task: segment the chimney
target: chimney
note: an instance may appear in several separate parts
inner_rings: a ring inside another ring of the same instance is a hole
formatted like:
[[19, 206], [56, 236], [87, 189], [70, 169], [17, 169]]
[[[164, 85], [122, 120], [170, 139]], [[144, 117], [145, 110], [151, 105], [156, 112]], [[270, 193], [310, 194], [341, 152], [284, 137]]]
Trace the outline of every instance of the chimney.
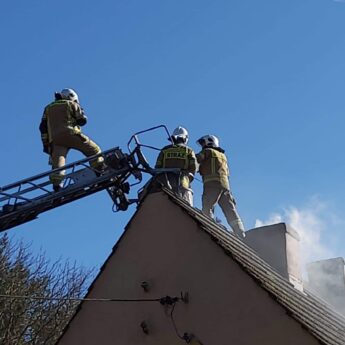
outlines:
[[328, 259], [314, 262], [307, 265], [308, 281], [306, 285], [306, 288], [335, 308], [335, 310], [344, 315], [345, 315], [345, 276], [344, 259], [340, 257], [338, 258]]
[[300, 264], [299, 241], [300, 239], [298, 233], [290, 226], [283, 223], [280, 223], [271, 225], [255, 228], [246, 232], [245, 243], [255, 250], [257, 254], [281, 275], [292, 283], [296, 289], [302, 291], [303, 289], [302, 277]]

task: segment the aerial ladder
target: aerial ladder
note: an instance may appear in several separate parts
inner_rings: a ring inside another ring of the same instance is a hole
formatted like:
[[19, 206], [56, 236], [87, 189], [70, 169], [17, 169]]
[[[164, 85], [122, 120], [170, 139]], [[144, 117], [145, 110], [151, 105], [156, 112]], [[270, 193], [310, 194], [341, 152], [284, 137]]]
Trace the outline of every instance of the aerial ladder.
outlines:
[[[143, 178], [143, 173], [147, 173], [153, 176], [162, 173], [166, 170], [172, 171], [177, 169], [155, 169], [150, 166], [142, 151], [143, 147], [158, 150], [158, 148], [140, 143], [139, 135], [146, 132], [163, 129], [170, 139], [170, 134], [166, 126], [160, 125], [133, 134], [127, 144], [128, 153], [123, 152], [118, 146], [98, 154], [82, 159], [63, 167], [45, 172], [2, 187], [0, 187], [0, 232], [36, 219], [42, 213], [101, 191], [106, 190], [113, 202], [113, 208], [114, 212], [127, 210], [130, 204], [138, 203], [138, 199], [130, 199], [128, 195], [132, 186], [140, 184]], [[65, 175], [62, 188], [58, 192], [53, 191], [49, 176], [53, 172], [65, 171]], [[98, 156], [103, 156], [106, 168], [100, 172], [91, 167], [89, 163]], [[132, 183], [128, 181], [133, 176], [136, 182]]]

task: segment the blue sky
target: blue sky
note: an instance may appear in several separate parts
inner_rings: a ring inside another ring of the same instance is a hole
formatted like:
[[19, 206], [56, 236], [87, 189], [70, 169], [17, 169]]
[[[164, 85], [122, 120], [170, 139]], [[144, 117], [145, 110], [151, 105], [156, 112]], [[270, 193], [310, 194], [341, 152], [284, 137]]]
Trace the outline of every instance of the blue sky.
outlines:
[[[345, 255], [345, 183], [344, 137], [345, 119], [345, 2], [329, 0], [246, 0], [170, 0], [165, 1], [151, 0], [104, 1], [92, 2], [63, 0], [59, 2], [34, 0], [5, 2], [0, 13], [0, 38], [2, 50], [0, 57], [0, 88], [2, 131], [0, 186], [48, 170], [47, 156], [42, 153], [38, 127], [44, 106], [53, 99], [53, 93], [65, 87], [76, 88], [90, 121], [83, 131], [105, 149], [120, 145], [123, 149], [132, 133], [155, 125], [166, 124], [171, 130], [178, 125], [186, 126], [190, 133], [190, 145], [197, 150], [196, 139], [205, 134], [216, 134], [229, 157], [232, 189], [237, 201], [239, 211], [247, 228], [276, 221], [288, 221], [302, 233], [305, 259]], [[11, 230], [9, 234], [32, 244], [33, 251], [42, 249], [50, 259], [68, 258], [86, 266], [98, 266], [102, 264], [134, 211], [134, 207], [126, 213], [113, 214], [109, 197], [103, 192], [42, 215], [39, 219]], [[195, 180], [195, 204], [200, 208], [201, 184]], [[165, 137], [155, 137], [157, 146], [165, 144]], [[70, 153], [69, 162], [82, 157], [77, 153]]]

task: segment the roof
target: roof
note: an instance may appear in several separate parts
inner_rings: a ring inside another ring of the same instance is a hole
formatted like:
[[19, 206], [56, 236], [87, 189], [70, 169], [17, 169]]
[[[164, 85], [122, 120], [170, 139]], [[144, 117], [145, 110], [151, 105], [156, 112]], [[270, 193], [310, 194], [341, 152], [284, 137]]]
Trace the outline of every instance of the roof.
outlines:
[[164, 191], [173, 202], [179, 206], [198, 222], [203, 230], [221, 247], [225, 250], [226, 254], [230, 256], [263, 288], [268, 292], [270, 296], [286, 309], [287, 313], [295, 319], [312, 334], [323, 344], [330, 345], [345, 345], [345, 318], [331, 309], [328, 305], [323, 303], [314, 297], [306, 294], [295, 289], [293, 285], [279, 274], [252, 249], [234, 235], [207, 217], [198, 209], [192, 207], [183, 200], [174, 195], [171, 191], [164, 189]]
[[[193, 207], [167, 189], [163, 187], [162, 190], [173, 203], [180, 207], [199, 224], [200, 228], [208, 234], [214, 242], [222, 248], [233, 260], [239, 264], [242, 269], [254, 279], [256, 283], [266, 290], [271, 297], [282, 306], [284, 307], [287, 313], [296, 320], [310, 333], [324, 345], [345, 345], [345, 318], [331, 309], [328, 305], [316, 298], [299, 291], [287, 280], [276, 271], [269, 264], [259, 257], [255, 251], [222, 226], [217, 224], [211, 219], [203, 214], [199, 209]], [[102, 273], [108, 261], [115, 251], [125, 233], [142, 204], [149, 193], [145, 194], [136, 212], [127, 225], [123, 234], [113, 248], [112, 252], [101, 268], [98, 274], [89, 288], [87, 295], [90, 293], [96, 280]], [[66, 327], [60, 339], [70, 326], [71, 322], [82, 306], [83, 301], [78, 307], [72, 319]]]

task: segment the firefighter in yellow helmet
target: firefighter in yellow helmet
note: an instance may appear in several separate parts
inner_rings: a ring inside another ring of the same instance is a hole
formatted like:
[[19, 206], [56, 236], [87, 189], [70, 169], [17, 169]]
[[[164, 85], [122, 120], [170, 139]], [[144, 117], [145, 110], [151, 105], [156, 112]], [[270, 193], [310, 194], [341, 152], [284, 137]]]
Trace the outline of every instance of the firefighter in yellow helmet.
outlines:
[[219, 139], [212, 135], [205, 135], [198, 140], [197, 142], [202, 148], [201, 152], [196, 155], [199, 166], [199, 172], [202, 177], [203, 181], [202, 210], [208, 217], [213, 217], [213, 210], [217, 203], [219, 204], [226, 218], [228, 223], [238, 237], [243, 239], [245, 236], [245, 232], [243, 224], [235, 206], [236, 204], [231, 192], [229, 184], [229, 170], [225, 151], [219, 147]]
[[[82, 133], [80, 127], [86, 124], [87, 119], [79, 103], [79, 99], [77, 93], [72, 89], [64, 89], [59, 93], [55, 93], [55, 100], [45, 107], [39, 128], [40, 129], [44, 152], [50, 155], [52, 169], [60, 168], [65, 165], [67, 153], [71, 149], [75, 149], [81, 152], [88, 157], [100, 153], [101, 151], [100, 147], [87, 136]], [[61, 187], [61, 183], [64, 177], [64, 171], [51, 173], [50, 177], [54, 191], [58, 191]], [[103, 158], [99, 157], [89, 163], [96, 170], [103, 168]]]
[[172, 144], [164, 147], [158, 156], [155, 168], [167, 168], [178, 169], [178, 172], [169, 172], [163, 173], [159, 176], [157, 178], [159, 182], [171, 189], [178, 195], [192, 205], [193, 204], [192, 191], [190, 186], [195, 174], [197, 165], [195, 153], [191, 148], [187, 146], [188, 138], [188, 131], [179, 125], [173, 132], [170, 139]]

